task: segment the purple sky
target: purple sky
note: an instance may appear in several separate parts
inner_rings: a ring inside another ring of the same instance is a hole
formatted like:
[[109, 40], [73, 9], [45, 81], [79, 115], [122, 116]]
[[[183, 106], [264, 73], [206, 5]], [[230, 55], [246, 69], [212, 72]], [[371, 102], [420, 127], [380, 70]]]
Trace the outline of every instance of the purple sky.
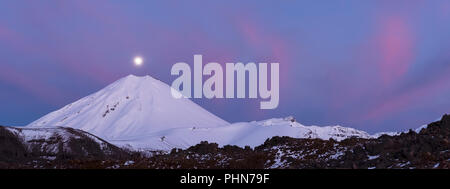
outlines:
[[[180, 61], [192, 64], [194, 54], [203, 54], [205, 62], [280, 62], [280, 106], [274, 110], [259, 110], [259, 100], [209, 100], [205, 99], [195, 100], [201, 106], [230, 122], [258, 120], [274, 117], [295, 116], [300, 123], [320, 125], [338, 124], [365, 130], [370, 132], [400, 130], [415, 128], [439, 118], [442, 114], [450, 112], [450, 0], [413, 1], [387, 1], [382, 0], [370, 1], [298, 1], [294, 4], [290, 1], [225, 1], [228, 3], [213, 3], [209, 1], [121, 1], [85, 0], [63, 1], [49, 0], [35, 1], [8, 0], [0, 2], [0, 115], [0, 125], [24, 125], [48, 113], [89, 94], [128, 74], [150, 75], [169, 84], [176, 78], [170, 75], [170, 69], [173, 64]], [[134, 55], [142, 55], [146, 61], [142, 68], [135, 68], [131, 62]]]

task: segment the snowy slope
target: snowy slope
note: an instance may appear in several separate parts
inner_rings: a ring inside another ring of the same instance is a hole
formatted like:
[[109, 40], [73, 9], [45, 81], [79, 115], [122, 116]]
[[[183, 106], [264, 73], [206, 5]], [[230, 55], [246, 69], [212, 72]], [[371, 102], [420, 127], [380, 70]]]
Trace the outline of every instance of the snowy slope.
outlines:
[[327, 140], [331, 138], [339, 141], [350, 137], [373, 138], [368, 133], [351, 128], [339, 126], [328, 126], [324, 127], [314, 126], [305, 126], [293, 120], [292, 116], [283, 119], [279, 118], [259, 121], [236, 123], [227, 126], [211, 128], [186, 128], [170, 129], [158, 132], [151, 135], [143, 135], [134, 137], [127, 140], [115, 141], [109, 141], [120, 146], [131, 146], [138, 149], [155, 150], [169, 150], [173, 148], [180, 148], [184, 149], [203, 141], [214, 142], [222, 146], [229, 144], [243, 147], [247, 145], [253, 147], [264, 143], [265, 140], [274, 136], [288, 136], [296, 138], [317, 138]]
[[106, 140], [119, 140], [142, 135], [146, 135], [163, 130], [175, 128], [192, 127], [215, 127], [228, 125], [227, 122], [210, 113], [188, 99], [176, 99], [171, 96], [170, 87], [164, 83], [149, 76], [139, 77], [130, 75], [111, 84], [105, 88], [93, 94], [79, 100], [45, 116], [31, 123], [27, 127], [35, 128], [59, 126], [70, 127], [83, 130], [96, 135]]
[[[0, 129], [4, 129], [10, 132], [20, 140], [23, 144], [28, 152], [54, 157], [61, 154], [68, 155], [83, 155], [81, 156], [105, 154], [108, 155], [117, 153], [119, 148], [116, 147], [104, 140], [84, 131], [68, 128], [61, 127], [43, 128], [29, 128], [7, 127], [0, 126]], [[94, 146], [98, 145], [98, 149]]]

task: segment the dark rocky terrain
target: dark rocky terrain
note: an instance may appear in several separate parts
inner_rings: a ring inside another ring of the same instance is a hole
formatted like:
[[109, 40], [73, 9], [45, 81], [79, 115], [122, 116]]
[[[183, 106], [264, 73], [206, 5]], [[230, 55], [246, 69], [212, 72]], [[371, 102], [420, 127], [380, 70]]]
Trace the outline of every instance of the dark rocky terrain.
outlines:
[[[319, 168], [344, 169], [383, 169], [387, 168], [402, 169], [408, 169], [412, 168], [423, 169], [433, 168], [444, 169], [450, 168], [450, 115], [445, 115], [441, 120], [430, 124], [418, 133], [411, 131], [394, 136], [383, 135], [375, 139], [348, 138], [342, 141], [314, 139], [298, 139], [286, 137], [274, 137], [268, 140], [263, 144], [253, 149], [249, 147], [243, 148], [235, 146], [225, 146], [220, 148], [214, 143], [203, 142], [186, 150], [174, 149], [169, 153], [156, 153], [150, 157], [138, 152], [127, 152], [104, 141], [105, 148], [91, 137], [81, 137], [87, 134], [80, 130], [69, 129], [68, 131], [82, 136], [77, 139], [73, 138], [67, 141], [59, 140], [57, 136], [49, 141], [37, 141], [30, 149], [30, 144], [24, 144], [23, 140], [16, 134], [0, 126], [0, 168], [63, 168], [136, 169], [207, 169], [216, 168], [239, 169], [265, 169], [269, 168], [282, 169], [315, 169]], [[68, 146], [66, 150], [60, 150], [56, 153], [51, 153], [47, 151], [38, 150], [41, 145], [50, 143], [64, 146]], [[42, 158], [53, 155], [54, 159]]]

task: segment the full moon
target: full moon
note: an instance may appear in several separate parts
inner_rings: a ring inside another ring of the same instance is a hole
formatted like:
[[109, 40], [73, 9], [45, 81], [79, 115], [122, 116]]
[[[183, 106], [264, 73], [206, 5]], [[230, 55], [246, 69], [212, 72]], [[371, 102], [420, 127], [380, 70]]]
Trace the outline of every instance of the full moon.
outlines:
[[141, 66], [143, 63], [143, 58], [139, 56], [135, 57], [134, 58], [133, 63], [134, 61], [135, 66]]

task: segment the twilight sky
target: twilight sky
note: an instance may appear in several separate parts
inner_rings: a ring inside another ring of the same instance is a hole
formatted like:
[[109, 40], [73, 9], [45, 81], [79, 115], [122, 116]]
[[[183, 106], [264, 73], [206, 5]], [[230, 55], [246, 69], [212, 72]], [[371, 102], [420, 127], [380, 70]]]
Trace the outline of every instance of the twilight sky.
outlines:
[[[198, 99], [194, 101], [215, 114], [230, 122], [259, 120], [292, 115], [305, 125], [341, 125], [361, 129], [372, 133], [379, 131], [398, 131], [417, 127], [435, 120], [445, 113], [450, 113], [450, 0], [406, 1], [371, 0], [319, 1], [225, 1], [228, 3], [214, 3], [210, 1], [167, 1], [73, 0], [67, 1], [47, 0], [35, 1], [13, 0], [1, 0], [0, 8], [0, 125], [25, 125], [46, 114], [102, 88], [120, 78], [130, 74], [152, 76], [170, 84], [176, 77], [170, 75], [170, 68], [177, 62], [186, 62], [193, 65], [193, 54], [202, 54], [205, 62], [280, 62], [280, 106], [274, 110], [259, 110], [260, 99], [252, 100], [223, 99], [219, 100]], [[140, 69], [132, 65], [132, 58], [137, 55], [145, 57], [145, 63]]]

